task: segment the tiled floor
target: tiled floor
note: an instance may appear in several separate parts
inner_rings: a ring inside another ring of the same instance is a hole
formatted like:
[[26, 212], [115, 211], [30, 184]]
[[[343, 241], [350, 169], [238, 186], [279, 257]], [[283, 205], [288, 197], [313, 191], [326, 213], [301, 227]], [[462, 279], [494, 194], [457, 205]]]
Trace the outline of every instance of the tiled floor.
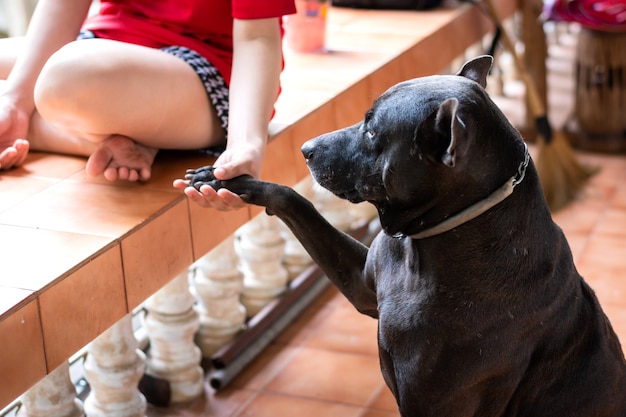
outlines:
[[[398, 416], [394, 401], [379, 372], [376, 341], [376, 321], [357, 313], [334, 288], [330, 288], [283, 334], [228, 387], [217, 393], [207, 388], [206, 396], [190, 404], [165, 410], [150, 407], [148, 415], [152, 417], [163, 416], [189, 417], [194, 416], [249, 416], [260, 417], [297, 415], [301, 417], [333, 416], [350, 417], [385, 417]], [[587, 185], [577, 200], [554, 216], [555, 221], [563, 228], [569, 240], [578, 269], [595, 290], [622, 343], [626, 344], [626, 156], [592, 154], [580, 152], [580, 162], [597, 165], [602, 169]], [[555, 112], [555, 121], [569, 109], [561, 105], [572, 101], [557, 95], [571, 92], [571, 77], [553, 71], [550, 78], [551, 102]], [[559, 67], [559, 62], [549, 61], [549, 68]]]

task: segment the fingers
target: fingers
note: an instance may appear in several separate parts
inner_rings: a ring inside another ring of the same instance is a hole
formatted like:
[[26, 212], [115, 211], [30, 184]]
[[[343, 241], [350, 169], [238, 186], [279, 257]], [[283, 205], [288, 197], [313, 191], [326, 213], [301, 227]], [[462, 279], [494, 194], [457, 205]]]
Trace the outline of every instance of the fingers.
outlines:
[[223, 166], [216, 167], [213, 173], [216, 178], [221, 180], [225, 180], [234, 178], [234, 177], [238, 176], [237, 170], [237, 166], [230, 167], [227, 165]]
[[262, 161], [262, 153], [258, 152], [244, 152], [237, 156], [235, 156], [227, 151], [221, 155], [215, 163], [213, 173], [216, 178], [222, 180], [231, 179], [246, 174], [250, 175], [256, 178], [259, 175]]
[[27, 157], [29, 149], [29, 141], [22, 139], [17, 139], [13, 144], [0, 152], [0, 170], [5, 170], [22, 165]]
[[180, 179], [176, 179], [175, 181], [174, 179], [173, 186], [176, 188], [184, 192], [185, 188], [189, 187], [189, 181]]
[[228, 211], [242, 208], [246, 206], [246, 203], [237, 195], [225, 189], [220, 189], [218, 192], [208, 185], [204, 185], [198, 190], [188, 185], [187, 181], [177, 180], [173, 183], [176, 188], [183, 189], [185, 194], [190, 200], [199, 205], [206, 208], [213, 208], [222, 211]]

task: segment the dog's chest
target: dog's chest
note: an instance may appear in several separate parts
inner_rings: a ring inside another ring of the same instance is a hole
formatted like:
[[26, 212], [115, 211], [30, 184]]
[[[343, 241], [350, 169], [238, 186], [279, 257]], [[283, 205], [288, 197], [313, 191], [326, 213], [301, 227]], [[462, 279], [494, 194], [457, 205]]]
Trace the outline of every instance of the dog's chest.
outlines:
[[366, 268], [374, 283], [381, 326], [394, 328], [401, 332], [413, 327], [427, 315], [429, 308], [434, 300], [436, 290], [429, 281], [420, 276], [420, 264], [416, 254], [406, 248], [402, 241], [384, 236], [380, 236], [373, 242], [368, 255], [368, 264]]

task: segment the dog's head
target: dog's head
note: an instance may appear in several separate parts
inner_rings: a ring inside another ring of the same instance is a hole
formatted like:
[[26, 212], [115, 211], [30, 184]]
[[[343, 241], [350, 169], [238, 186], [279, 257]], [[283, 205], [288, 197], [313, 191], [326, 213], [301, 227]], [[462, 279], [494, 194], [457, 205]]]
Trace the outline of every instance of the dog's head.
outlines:
[[364, 119], [355, 125], [312, 139], [303, 145], [302, 152], [313, 175], [317, 182], [338, 196], [353, 202], [369, 201], [377, 207], [384, 230], [391, 235], [416, 233], [437, 223], [488, 195], [515, 173], [523, 147], [521, 137], [491, 100], [484, 89], [492, 60], [490, 56], [482, 56], [466, 63], [456, 75], [442, 75], [419, 78], [397, 84], [381, 95], [367, 112]]

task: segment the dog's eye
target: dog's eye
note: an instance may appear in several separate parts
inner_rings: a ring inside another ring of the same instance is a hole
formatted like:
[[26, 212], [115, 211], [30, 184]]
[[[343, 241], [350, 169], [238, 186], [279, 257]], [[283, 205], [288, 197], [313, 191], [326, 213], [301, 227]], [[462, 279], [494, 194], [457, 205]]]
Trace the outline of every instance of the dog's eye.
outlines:
[[372, 139], [375, 137], [375, 133], [374, 131], [370, 129], [365, 132], [366, 137], [371, 140]]

